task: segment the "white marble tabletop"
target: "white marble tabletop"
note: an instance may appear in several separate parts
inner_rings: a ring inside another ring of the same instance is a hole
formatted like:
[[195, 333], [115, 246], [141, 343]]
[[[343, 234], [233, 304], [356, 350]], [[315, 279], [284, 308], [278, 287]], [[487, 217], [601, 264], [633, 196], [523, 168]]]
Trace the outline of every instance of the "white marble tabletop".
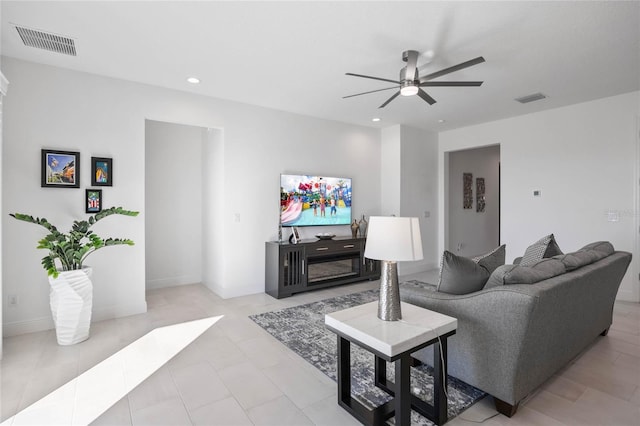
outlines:
[[407, 303], [401, 302], [402, 319], [398, 321], [383, 321], [377, 317], [378, 301], [373, 302], [325, 315], [325, 324], [330, 328], [343, 334], [353, 340], [370, 347], [389, 357], [398, 355], [436, 337], [457, 329], [457, 319]]

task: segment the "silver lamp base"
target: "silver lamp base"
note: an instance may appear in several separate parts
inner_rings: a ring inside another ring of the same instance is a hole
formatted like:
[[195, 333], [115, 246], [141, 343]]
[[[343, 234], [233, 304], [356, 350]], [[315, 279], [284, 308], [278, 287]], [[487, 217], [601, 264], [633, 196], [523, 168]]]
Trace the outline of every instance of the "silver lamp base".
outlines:
[[399, 289], [397, 269], [397, 263], [390, 261], [382, 261], [382, 271], [380, 283], [380, 289], [378, 311], [378, 318], [385, 321], [396, 321], [402, 319], [401, 310]]

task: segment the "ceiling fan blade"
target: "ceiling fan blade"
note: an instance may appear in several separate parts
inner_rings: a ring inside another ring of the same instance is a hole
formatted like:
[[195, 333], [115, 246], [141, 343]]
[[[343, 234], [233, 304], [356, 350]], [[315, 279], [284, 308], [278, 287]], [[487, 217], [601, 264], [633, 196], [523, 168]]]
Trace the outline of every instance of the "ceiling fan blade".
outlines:
[[406, 61], [407, 63], [405, 75], [405, 80], [413, 81], [415, 78], [417, 62], [419, 52], [413, 50], [405, 51], [406, 55]]
[[438, 81], [434, 82], [432, 81], [428, 81], [419, 84], [420, 87], [477, 87], [482, 85], [483, 81], [466, 81], [462, 82], [458, 81]]
[[393, 100], [400, 94], [400, 90], [393, 95], [378, 108], [383, 108]]
[[435, 99], [434, 99], [423, 90], [421, 89], [420, 88], [417, 94], [418, 94], [418, 96], [431, 105], [432, 105], [437, 102], [436, 101]]
[[346, 73], [346, 75], [359, 77], [371, 79], [376, 80], [389, 82], [399, 84], [401, 83], [398, 81], [387, 79], [370, 76], [358, 74], [350, 73]]
[[393, 89], [398, 89], [398, 86], [394, 86], [392, 87], [391, 87], [375, 90], [370, 91], [356, 94], [345, 96], [342, 98], [344, 99], [362, 95], [378, 92]]
[[429, 74], [420, 78], [421, 83], [459, 70], [481, 63], [485, 62], [485, 59], [481, 56], [451, 67]]

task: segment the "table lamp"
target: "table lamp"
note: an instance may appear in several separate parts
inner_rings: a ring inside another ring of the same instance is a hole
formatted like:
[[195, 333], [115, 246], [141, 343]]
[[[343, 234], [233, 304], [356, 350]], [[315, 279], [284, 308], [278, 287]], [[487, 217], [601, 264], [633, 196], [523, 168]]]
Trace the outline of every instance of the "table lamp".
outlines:
[[401, 313], [397, 266], [397, 261], [414, 261], [423, 259], [423, 254], [419, 221], [418, 217], [393, 217], [371, 216], [369, 222], [364, 256], [370, 259], [381, 260], [382, 266], [378, 311], [378, 318], [387, 321], [395, 321], [402, 318]]

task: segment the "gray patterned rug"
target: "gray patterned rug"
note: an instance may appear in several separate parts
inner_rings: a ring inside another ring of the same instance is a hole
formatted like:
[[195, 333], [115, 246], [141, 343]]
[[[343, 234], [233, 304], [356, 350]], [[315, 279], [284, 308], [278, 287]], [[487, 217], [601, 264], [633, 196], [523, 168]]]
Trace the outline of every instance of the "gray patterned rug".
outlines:
[[[369, 290], [363, 292], [337, 297], [303, 305], [251, 316], [250, 318], [285, 345], [336, 382], [337, 375], [337, 339], [335, 334], [325, 328], [324, 321], [325, 314], [378, 300], [378, 290]], [[390, 399], [388, 395], [374, 385], [373, 355], [355, 345], [351, 345], [352, 379], [352, 396], [370, 408], [381, 405]], [[485, 396], [483, 392], [449, 375], [447, 392], [448, 396], [448, 415], [451, 419]], [[412, 392], [427, 402], [433, 402], [433, 386], [432, 369], [428, 365], [411, 369], [411, 382]], [[430, 421], [412, 410], [412, 425], [433, 425]], [[393, 365], [389, 365], [387, 376], [393, 381], [394, 372]], [[430, 286], [418, 281], [408, 281], [409, 285]]]

